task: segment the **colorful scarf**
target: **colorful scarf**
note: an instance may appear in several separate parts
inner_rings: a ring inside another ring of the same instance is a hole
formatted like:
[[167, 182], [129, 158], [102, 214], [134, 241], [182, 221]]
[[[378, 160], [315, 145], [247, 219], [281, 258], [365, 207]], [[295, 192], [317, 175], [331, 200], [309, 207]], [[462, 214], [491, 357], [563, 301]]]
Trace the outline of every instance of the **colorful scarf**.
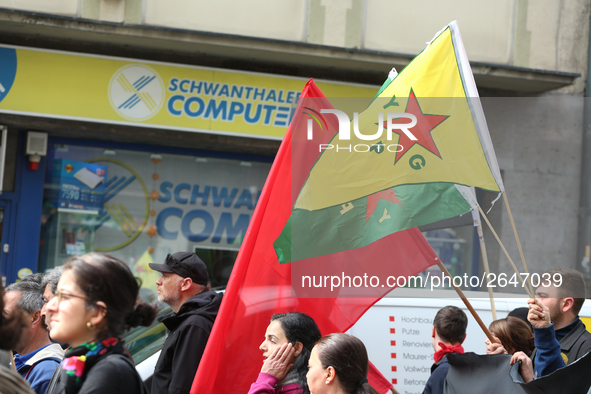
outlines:
[[451, 353], [455, 353], [464, 354], [464, 350], [460, 343], [460, 345], [452, 346], [448, 346], [443, 343], [439, 342], [438, 344], [440, 348], [440, 350], [436, 351], [434, 355], [434, 359], [435, 363], [439, 362], [445, 355], [446, 354]]
[[85, 343], [75, 348], [70, 349], [65, 355], [64, 361], [62, 363], [62, 368], [66, 375], [66, 380], [65, 385], [67, 393], [76, 393], [82, 384], [89, 369], [95, 364], [104, 356], [112, 353], [119, 354], [124, 354], [125, 352], [121, 339], [111, 337], [101, 340], [97, 340]]

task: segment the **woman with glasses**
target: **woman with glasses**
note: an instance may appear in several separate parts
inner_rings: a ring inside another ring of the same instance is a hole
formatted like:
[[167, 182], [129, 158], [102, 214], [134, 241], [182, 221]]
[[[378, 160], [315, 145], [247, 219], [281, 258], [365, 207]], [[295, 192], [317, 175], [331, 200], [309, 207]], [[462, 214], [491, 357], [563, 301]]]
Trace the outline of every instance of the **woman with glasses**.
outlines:
[[63, 371], [59, 385], [54, 392], [70, 394], [77, 393], [140, 394], [143, 390], [143, 383], [136, 370], [132, 359], [119, 338], [126, 329], [140, 325], [149, 326], [156, 316], [156, 308], [146, 303], [137, 303], [139, 284], [127, 265], [113, 257], [93, 253], [74, 257], [65, 264], [63, 273], [58, 284], [55, 297], [47, 304], [51, 338], [70, 345], [70, 349], [66, 354], [62, 366]]

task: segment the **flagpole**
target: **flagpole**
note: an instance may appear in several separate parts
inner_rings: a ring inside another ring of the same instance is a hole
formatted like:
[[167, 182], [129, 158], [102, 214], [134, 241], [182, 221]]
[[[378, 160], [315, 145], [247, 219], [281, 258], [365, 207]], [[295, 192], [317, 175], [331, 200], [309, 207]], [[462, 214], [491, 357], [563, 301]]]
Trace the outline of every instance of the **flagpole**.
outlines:
[[[484, 269], [485, 270], [486, 278], [490, 278], [490, 270], [484, 237], [483, 232], [482, 224], [479, 213], [474, 208], [471, 212], [475, 227], [476, 227], [479, 238]], [[492, 287], [486, 285], [489, 296], [493, 320], [497, 321], [497, 317], [496, 310], [494, 300]], [[472, 189], [472, 194], [476, 199], [476, 194], [474, 188], [470, 188]]]
[[438, 265], [444, 274], [450, 278], [450, 282], [453, 287], [466, 306], [481, 328], [492, 344], [495, 340], [490, 332], [477, 313], [468, 300], [464, 294], [462, 290], [453, 283], [453, 278], [441, 261], [440, 258]]
[[18, 372], [16, 368], [15, 363], [14, 356], [12, 350], [8, 350], [10, 354], [11, 358], [11, 363], [12, 367], [15, 372]]
[[493, 227], [480, 206], [478, 206], [479, 211], [482, 216], [502, 249], [509, 261], [516, 273], [521, 282], [522, 286], [525, 290], [530, 298], [535, 298], [533, 292], [529, 288], [525, 286], [525, 283], [514, 263], [500, 239]]
[[[484, 241], [482, 225], [479, 220], [477, 223], [477, 231], [479, 236], [481, 251], [483, 262], [484, 269], [488, 279], [489, 275], [490, 277], [490, 272], [485, 243]], [[493, 320], [497, 320], [496, 310], [493, 295], [492, 287], [486, 286], [488, 291], [491, 305], [491, 309]]]
[[507, 196], [506, 191], [502, 192], [505, 204], [510, 220], [515, 237], [518, 247], [522, 261], [524, 269], [528, 276], [526, 280], [530, 288], [531, 292], [535, 294], [530, 278], [529, 273], [524, 256], [519, 238], [514, 221], [508, 200]]

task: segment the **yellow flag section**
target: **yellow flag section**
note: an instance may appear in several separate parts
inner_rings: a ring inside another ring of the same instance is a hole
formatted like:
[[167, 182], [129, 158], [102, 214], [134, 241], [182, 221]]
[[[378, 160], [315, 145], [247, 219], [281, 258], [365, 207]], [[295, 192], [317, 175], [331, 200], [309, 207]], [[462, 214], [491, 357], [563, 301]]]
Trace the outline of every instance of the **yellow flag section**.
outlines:
[[[317, 210], [346, 203], [397, 185], [446, 182], [472, 186], [499, 192], [504, 190], [497, 163], [473, 77], [456, 22], [452, 22], [398, 75], [392, 81], [359, 117], [357, 125], [339, 123], [339, 133], [327, 144], [315, 147], [323, 152], [312, 169], [299, 195], [295, 208]], [[335, 114], [323, 112], [325, 118]], [[350, 130], [342, 130], [344, 126], [349, 126]]]
[[138, 260], [134, 263], [132, 270], [135, 276], [139, 277], [142, 281], [142, 287], [151, 290], [156, 297], [157, 294], [157, 287], [156, 282], [160, 277], [160, 273], [150, 268], [148, 264], [155, 263], [151, 255], [147, 249]]

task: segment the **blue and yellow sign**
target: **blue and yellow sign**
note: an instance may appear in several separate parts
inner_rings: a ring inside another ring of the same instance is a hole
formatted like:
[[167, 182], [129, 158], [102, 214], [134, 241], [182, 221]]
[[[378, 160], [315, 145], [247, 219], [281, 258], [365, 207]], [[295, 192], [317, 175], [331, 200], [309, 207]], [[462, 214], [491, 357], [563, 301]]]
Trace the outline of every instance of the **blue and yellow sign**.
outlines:
[[[173, 129], [191, 132], [202, 132], [276, 139], [281, 139], [285, 133], [296, 101], [305, 83], [305, 79], [243, 72], [235, 72], [215, 69], [61, 52], [0, 46], [0, 113], [7, 113], [130, 125]], [[318, 82], [326, 97], [373, 97], [377, 87]]]

